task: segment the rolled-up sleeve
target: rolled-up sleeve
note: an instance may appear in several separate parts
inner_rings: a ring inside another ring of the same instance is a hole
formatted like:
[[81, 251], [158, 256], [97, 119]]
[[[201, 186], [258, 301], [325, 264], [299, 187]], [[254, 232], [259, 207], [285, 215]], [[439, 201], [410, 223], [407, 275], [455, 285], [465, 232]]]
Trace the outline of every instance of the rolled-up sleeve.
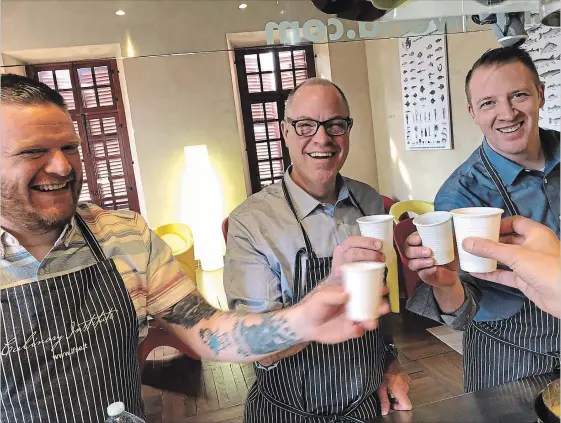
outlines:
[[479, 290], [472, 277], [468, 274], [460, 274], [460, 280], [464, 288], [465, 300], [463, 304], [454, 312], [449, 314], [443, 314], [434, 296], [433, 287], [427, 284], [421, 284], [413, 294], [407, 301], [406, 308], [410, 311], [444, 324], [455, 330], [465, 330], [478, 312], [478, 305], [480, 294]]
[[230, 309], [243, 312], [262, 312], [279, 309], [283, 307], [280, 283], [280, 275], [271, 268], [264, 244], [260, 239], [260, 234], [258, 228], [252, 228], [249, 222], [245, 222], [242, 218], [230, 216], [229, 221], [224, 273], [224, 287]]

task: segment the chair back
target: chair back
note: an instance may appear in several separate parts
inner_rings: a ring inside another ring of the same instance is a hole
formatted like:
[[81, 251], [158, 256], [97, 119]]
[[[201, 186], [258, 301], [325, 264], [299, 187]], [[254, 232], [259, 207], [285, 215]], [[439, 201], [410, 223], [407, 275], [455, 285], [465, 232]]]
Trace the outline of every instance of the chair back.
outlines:
[[[434, 211], [434, 204], [432, 203], [420, 200], [409, 200], [405, 201], [398, 202], [392, 205], [389, 212], [394, 218], [394, 222], [397, 224], [405, 213], [412, 212], [418, 215]], [[405, 218], [411, 217], [410, 215]]]
[[397, 202], [392, 199], [391, 198], [384, 195], [381, 195], [383, 202], [385, 213], [389, 214], [389, 212], [391, 208], [391, 207]]
[[422, 281], [418, 277], [417, 273], [409, 269], [408, 264], [408, 260], [405, 254], [405, 244], [409, 235], [416, 231], [416, 227], [413, 223], [413, 218], [409, 218], [397, 223], [394, 229], [394, 243], [402, 264], [401, 269], [401, 274], [403, 282], [403, 286], [406, 298], [410, 297]]
[[164, 240], [168, 244], [172, 250], [173, 255], [178, 262], [182, 270], [194, 281], [196, 280], [196, 265], [194, 253], [194, 239], [191, 230], [187, 225], [180, 223], [173, 223], [169, 224], [163, 225], [154, 229], [154, 233]]

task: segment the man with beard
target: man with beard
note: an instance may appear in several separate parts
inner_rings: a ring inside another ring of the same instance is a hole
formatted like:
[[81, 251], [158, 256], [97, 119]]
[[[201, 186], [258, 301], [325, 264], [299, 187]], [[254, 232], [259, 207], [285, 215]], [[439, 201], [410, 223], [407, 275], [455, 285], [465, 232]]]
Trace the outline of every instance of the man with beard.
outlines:
[[[147, 332], [147, 315], [153, 316], [160, 325], [183, 341], [200, 357], [228, 361], [251, 362], [301, 343], [315, 341], [333, 343], [360, 336], [377, 325], [372, 321], [357, 325], [345, 318], [344, 307], [347, 298], [334, 277], [308, 296], [302, 305], [271, 313], [247, 315], [220, 312], [208, 305], [195, 289], [195, 284], [182, 273], [168, 246], [153, 233], [138, 214], [127, 211], [107, 211], [91, 204], [77, 204], [83, 179], [79, 151], [80, 142], [61, 96], [42, 83], [16, 75], [1, 75], [2, 120], [0, 268], [0, 381], [2, 388], [0, 399], [0, 421], [14, 423], [49, 421], [104, 422], [105, 407], [116, 401], [124, 402], [126, 410], [143, 417], [137, 345]], [[364, 238], [356, 241], [341, 261], [353, 261], [358, 252], [376, 257], [373, 241]], [[389, 311], [386, 303], [380, 312]]]

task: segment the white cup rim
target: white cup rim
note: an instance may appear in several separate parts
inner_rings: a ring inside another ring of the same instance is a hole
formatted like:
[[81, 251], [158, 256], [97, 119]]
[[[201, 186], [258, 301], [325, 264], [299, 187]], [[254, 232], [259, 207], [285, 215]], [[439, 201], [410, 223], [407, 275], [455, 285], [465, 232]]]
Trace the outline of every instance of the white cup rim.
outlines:
[[[435, 211], [433, 212], [429, 212], [416, 217], [413, 219], [413, 223], [415, 226], [428, 227], [437, 226], [447, 222], [452, 219], [452, 215], [450, 212], [442, 211]], [[437, 218], [437, 221], [426, 222], [422, 222], [430, 218]]]
[[504, 210], [499, 208], [489, 207], [468, 207], [466, 208], [460, 208], [452, 210], [450, 212], [454, 218], [483, 218], [490, 217], [503, 214]]
[[355, 220], [358, 224], [365, 223], [367, 224], [372, 223], [384, 223], [388, 221], [392, 220], [395, 218], [391, 215], [387, 214], [382, 214], [384, 215], [377, 215], [363, 216]]
[[345, 264], [340, 267], [343, 272], [347, 270], [378, 270], [386, 267], [386, 263], [380, 262], [369, 261], [367, 262], [354, 262]]

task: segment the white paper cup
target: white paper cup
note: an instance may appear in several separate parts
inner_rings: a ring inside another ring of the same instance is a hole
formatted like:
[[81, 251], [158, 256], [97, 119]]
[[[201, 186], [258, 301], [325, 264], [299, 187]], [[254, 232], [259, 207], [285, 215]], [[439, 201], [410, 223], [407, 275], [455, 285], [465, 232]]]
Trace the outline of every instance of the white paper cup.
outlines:
[[443, 265], [452, 262], [455, 258], [452, 227], [452, 216], [449, 212], [443, 211], [434, 211], [418, 216], [413, 221], [422, 240], [423, 246], [431, 249], [433, 253], [433, 258], [437, 265]]
[[393, 248], [393, 215], [373, 215], [361, 217], [356, 220], [359, 225], [361, 236], [375, 238], [384, 242], [382, 252], [388, 257], [389, 257]]
[[497, 270], [497, 261], [490, 259], [475, 256], [465, 251], [462, 246], [464, 240], [469, 237], [477, 237], [487, 239], [498, 242], [500, 234], [500, 230], [501, 216], [505, 211], [498, 208], [484, 207], [473, 207], [457, 209], [451, 211], [453, 218], [455, 232], [460, 265], [461, 269], [467, 272], [483, 273]]
[[349, 300], [346, 307], [347, 316], [351, 320], [358, 321], [372, 320], [378, 318], [378, 309], [382, 295], [383, 281], [385, 270], [385, 264], [378, 262], [353, 262], [341, 266], [345, 290], [349, 293]]

